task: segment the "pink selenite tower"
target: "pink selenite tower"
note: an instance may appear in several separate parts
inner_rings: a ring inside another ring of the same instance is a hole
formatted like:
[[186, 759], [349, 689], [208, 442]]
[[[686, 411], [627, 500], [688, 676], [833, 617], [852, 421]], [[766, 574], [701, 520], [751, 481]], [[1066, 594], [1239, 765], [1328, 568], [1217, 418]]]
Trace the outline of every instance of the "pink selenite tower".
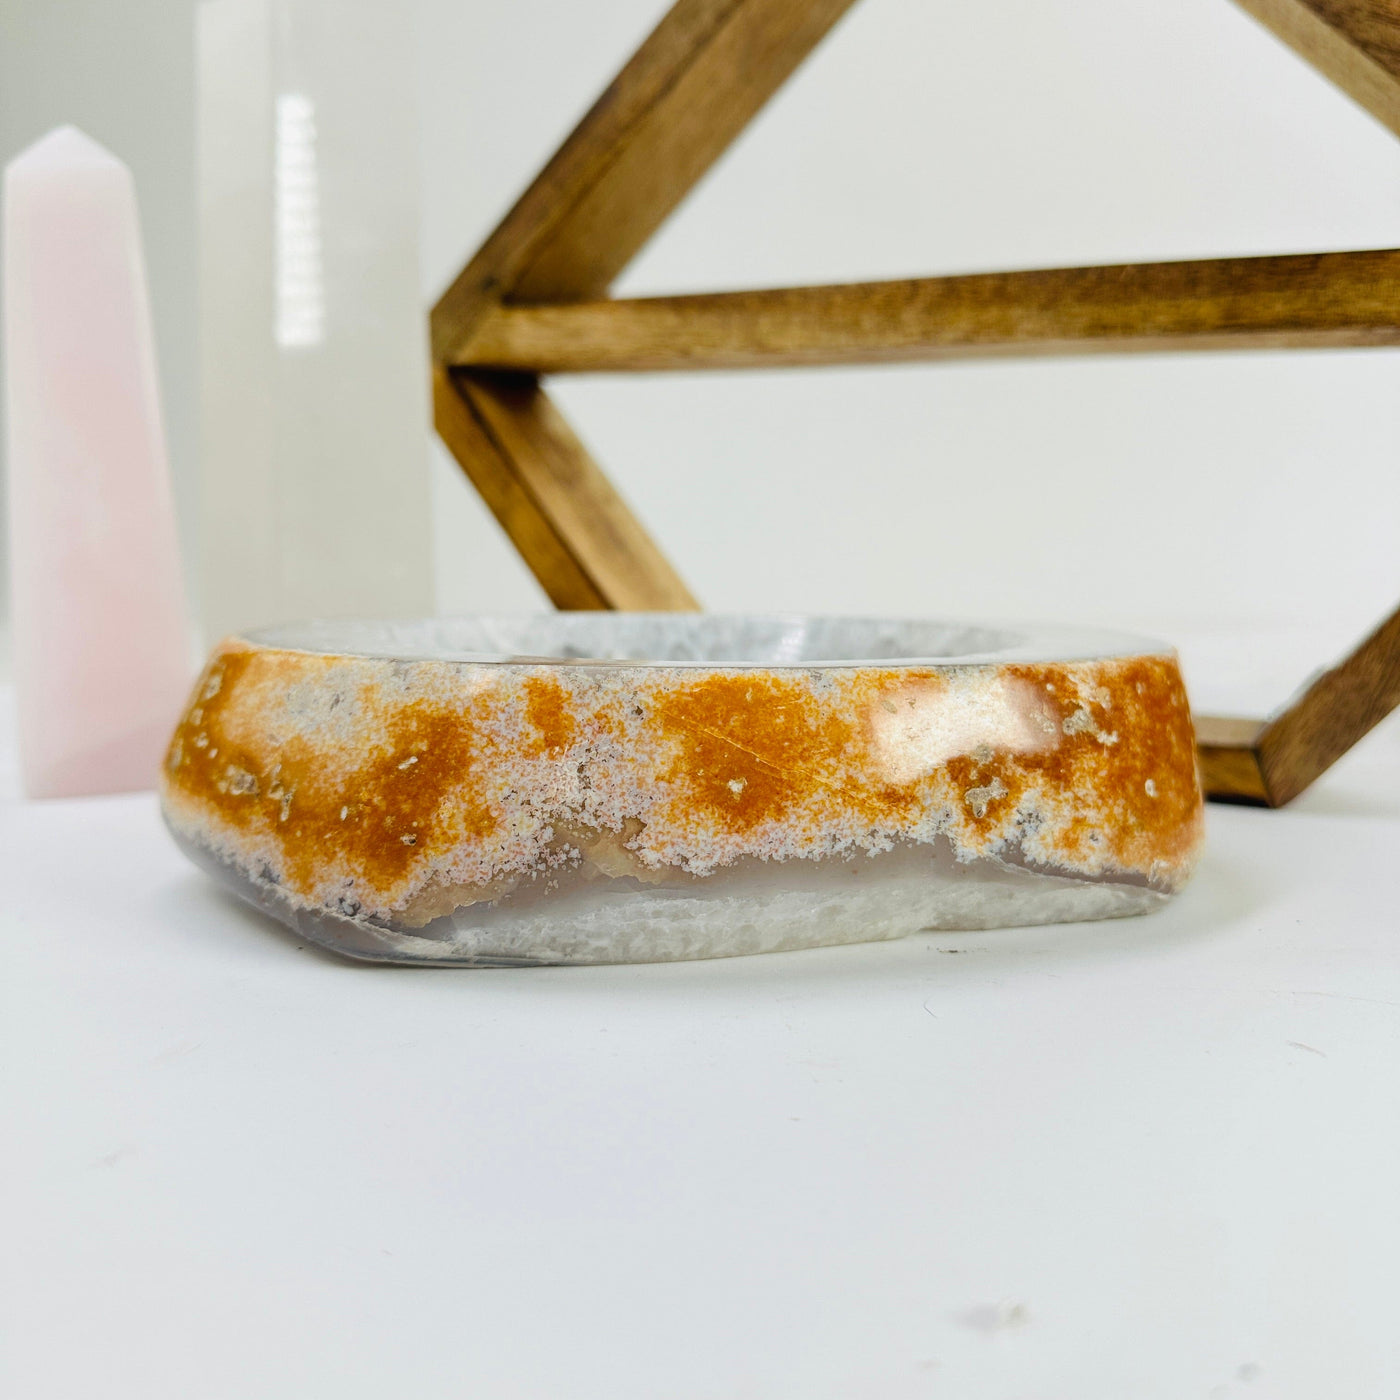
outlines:
[[23, 779], [30, 797], [76, 796], [153, 787], [165, 744], [191, 681], [191, 651], [159, 397], [145, 269], [132, 179], [125, 165], [74, 127], [53, 130], [8, 165], [4, 182], [4, 306], [13, 641]]

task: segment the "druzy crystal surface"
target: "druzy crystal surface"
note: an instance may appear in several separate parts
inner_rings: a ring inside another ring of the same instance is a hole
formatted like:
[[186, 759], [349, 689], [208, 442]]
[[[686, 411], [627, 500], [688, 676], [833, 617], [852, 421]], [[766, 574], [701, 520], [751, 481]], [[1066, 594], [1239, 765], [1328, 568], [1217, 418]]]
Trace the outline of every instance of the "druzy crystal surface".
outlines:
[[534, 618], [301, 624], [231, 638], [215, 650], [171, 743], [164, 770], [163, 808], [176, 839], [194, 859], [303, 935], [355, 958], [470, 965], [644, 961], [718, 956], [892, 938], [916, 931], [1094, 919], [1149, 911], [1189, 878], [1204, 829], [1190, 716], [1174, 653], [1136, 638], [1048, 629], [996, 630], [923, 622], [673, 615], [559, 614]]

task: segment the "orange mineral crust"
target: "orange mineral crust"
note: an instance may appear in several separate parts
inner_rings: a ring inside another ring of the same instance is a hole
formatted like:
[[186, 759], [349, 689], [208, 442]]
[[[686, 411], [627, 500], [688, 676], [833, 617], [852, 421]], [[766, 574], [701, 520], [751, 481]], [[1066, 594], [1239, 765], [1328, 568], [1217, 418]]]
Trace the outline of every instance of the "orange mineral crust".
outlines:
[[809, 862], [946, 843], [958, 865], [988, 858], [1002, 866], [1173, 892], [1188, 878], [1202, 843], [1203, 817], [1190, 713], [1172, 654], [993, 664], [651, 665], [410, 659], [305, 651], [232, 639], [214, 653], [173, 736], [163, 771], [163, 807], [175, 833], [293, 906], [410, 928], [571, 871], [649, 884], [703, 884], [732, 867]]

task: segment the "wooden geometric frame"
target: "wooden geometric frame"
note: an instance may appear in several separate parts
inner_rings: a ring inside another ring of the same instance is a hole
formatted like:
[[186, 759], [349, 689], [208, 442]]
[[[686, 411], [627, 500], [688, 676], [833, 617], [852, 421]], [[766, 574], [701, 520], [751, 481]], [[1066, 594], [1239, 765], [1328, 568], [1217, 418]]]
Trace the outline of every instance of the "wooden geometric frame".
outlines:
[[[685, 611], [699, 605], [543, 391], [541, 373], [824, 365], [998, 356], [1400, 345], [1400, 249], [911, 279], [893, 282], [623, 300], [607, 298], [607, 289], [699, 179], [854, 0], [678, 0], [440, 299], [431, 316], [435, 419], [438, 432], [558, 608]], [[1199, 749], [1206, 790], [1213, 798], [1277, 806], [1290, 800], [1400, 703], [1399, 608], [1357, 649], [1267, 722], [1197, 717]], [[1400, 136], [1400, 0], [1236, 0], [1391, 130]]]

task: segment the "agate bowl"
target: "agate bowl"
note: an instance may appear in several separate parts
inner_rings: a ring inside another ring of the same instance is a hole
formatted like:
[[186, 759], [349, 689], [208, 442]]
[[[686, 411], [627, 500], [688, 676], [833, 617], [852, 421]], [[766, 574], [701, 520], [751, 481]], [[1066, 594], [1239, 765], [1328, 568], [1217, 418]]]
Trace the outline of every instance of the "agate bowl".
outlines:
[[248, 632], [216, 647], [174, 734], [162, 772], [162, 811], [178, 843], [195, 861], [307, 939], [354, 958], [400, 963], [490, 965], [663, 961], [895, 938], [912, 932], [1108, 918], [1156, 909], [1187, 881], [1203, 842], [1203, 812], [1189, 707], [1172, 649], [1133, 637], [1066, 630], [829, 618], [579, 613], [508, 619], [306, 623]]

